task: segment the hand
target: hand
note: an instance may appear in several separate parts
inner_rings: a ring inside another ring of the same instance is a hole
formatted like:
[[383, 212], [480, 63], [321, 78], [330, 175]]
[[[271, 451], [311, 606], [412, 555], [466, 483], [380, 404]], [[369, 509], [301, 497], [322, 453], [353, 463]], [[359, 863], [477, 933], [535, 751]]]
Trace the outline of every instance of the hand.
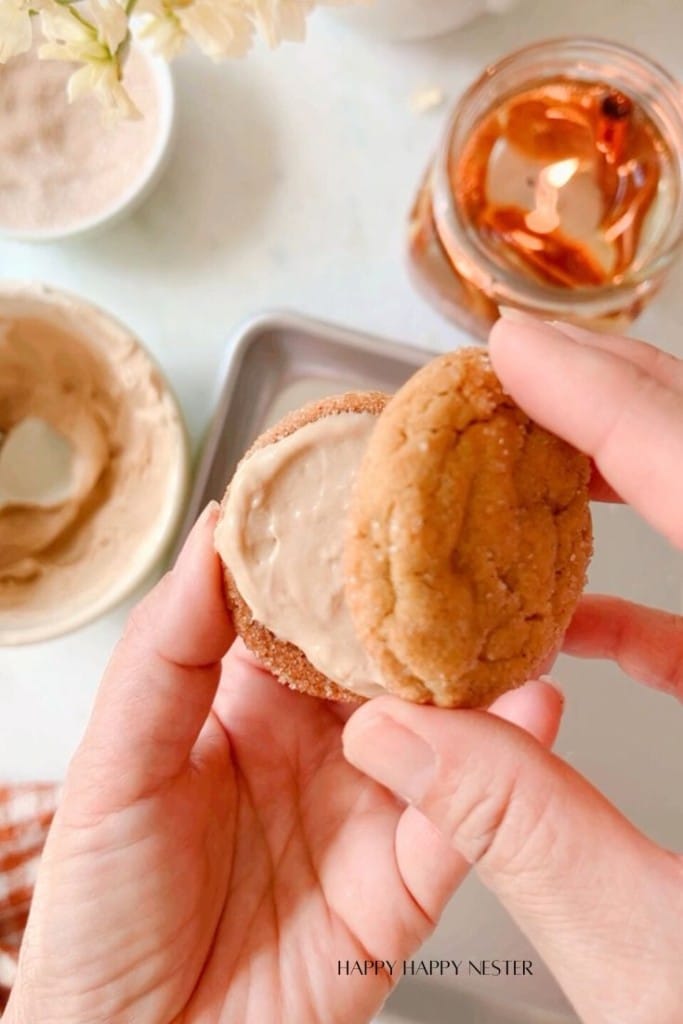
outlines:
[[[337, 960], [409, 958], [429, 933], [466, 866], [428, 819], [350, 765], [342, 755], [341, 732], [351, 709], [293, 693], [259, 670], [237, 643], [220, 666], [234, 636], [223, 600], [220, 567], [212, 545], [215, 511], [209, 510], [197, 525], [176, 567], [135, 611], [103, 681], [85, 737], [69, 769], [62, 800], [46, 846], [5, 1024], [354, 1024], [370, 1019], [396, 979], [383, 970], [377, 977], [339, 976]], [[503, 744], [526, 743], [532, 751], [555, 738], [562, 700], [550, 685], [534, 683], [498, 701], [495, 712], [528, 729], [537, 739], [525, 738], [516, 726], [482, 713], [467, 712], [462, 723], [487, 719]]]
[[[679, 1017], [678, 927], [681, 904], [681, 863], [638, 834], [584, 782], [543, 750], [557, 731], [561, 702], [554, 688], [537, 682], [501, 698], [491, 714], [414, 707], [388, 697], [371, 702], [352, 714], [344, 735], [347, 757], [389, 789], [357, 773], [341, 756], [339, 741], [346, 710], [291, 693], [257, 670], [237, 645], [230, 651], [218, 691], [219, 659], [232, 640], [210, 536], [211, 513], [199, 524], [177, 568], [138, 610], [102, 685], [88, 732], [69, 772], [64, 799], [48, 843], [7, 1020], [58, 1024], [101, 1021], [302, 1024], [366, 1021], [381, 1003], [393, 979], [336, 976], [337, 959], [408, 958], [426, 936], [472, 861], [529, 933], [588, 1022], [667, 1024]], [[508, 327], [500, 327], [491, 346], [498, 371], [523, 405], [530, 370], [559, 416], [586, 382], [566, 372], [593, 352], [537, 329]], [[604, 393], [586, 407], [601, 414], [609, 394], [623, 397], [607, 372]], [[571, 641], [588, 643], [592, 634], [577, 621]], [[619, 473], [608, 477], [627, 495]], [[612, 359], [623, 376], [625, 355]], [[543, 408], [528, 410], [543, 422]]]
[[[586, 1024], [674, 1024], [683, 1020], [683, 860], [646, 839], [579, 775], [531, 739], [488, 716], [413, 706], [383, 697], [360, 708], [346, 726], [343, 745], [350, 761], [409, 802], [408, 815], [421, 814], [436, 827], [466, 864], [472, 864], [537, 947]], [[531, 417], [593, 456], [596, 467], [594, 497], [628, 501], [678, 548], [683, 548], [683, 364], [651, 347], [635, 341], [533, 322], [500, 321], [492, 331], [492, 362], [506, 388]], [[565, 649], [576, 655], [614, 659], [637, 680], [683, 698], [683, 619], [611, 597], [584, 597], [567, 635]]]

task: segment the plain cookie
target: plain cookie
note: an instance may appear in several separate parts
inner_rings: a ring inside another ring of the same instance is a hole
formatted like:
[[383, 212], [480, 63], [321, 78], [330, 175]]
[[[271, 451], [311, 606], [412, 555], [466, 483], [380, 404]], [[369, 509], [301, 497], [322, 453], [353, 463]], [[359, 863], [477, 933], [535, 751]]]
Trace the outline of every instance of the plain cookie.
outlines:
[[387, 689], [414, 701], [465, 707], [486, 706], [500, 694], [534, 676], [559, 646], [584, 585], [592, 548], [591, 521], [588, 501], [589, 459], [531, 421], [504, 392], [483, 349], [470, 347], [439, 357], [420, 370], [388, 403], [372, 434], [356, 480], [345, 552], [346, 598], [359, 638], [381, 670]]

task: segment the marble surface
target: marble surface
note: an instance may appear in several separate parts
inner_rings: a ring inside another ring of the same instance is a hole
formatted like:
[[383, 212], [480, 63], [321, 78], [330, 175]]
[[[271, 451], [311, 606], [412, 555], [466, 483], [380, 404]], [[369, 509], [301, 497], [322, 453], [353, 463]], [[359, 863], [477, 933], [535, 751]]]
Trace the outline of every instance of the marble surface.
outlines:
[[[405, 216], [444, 119], [446, 108], [417, 116], [409, 106], [413, 92], [436, 85], [451, 100], [494, 58], [523, 43], [566, 33], [590, 33], [634, 44], [683, 77], [683, 6], [679, 0], [573, 0], [525, 0], [505, 16], [483, 18], [456, 34], [409, 46], [373, 42], [352, 34], [325, 11], [314, 16], [307, 46], [258, 53], [245, 62], [219, 66], [190, 53], [175, 64], [178, 107], [177, 135], [170, 165], [156, 192], [131, 219], [97, 238], [47, 247], [0, 243], [0, 275], [5, 278], [36, 279], [79, 292], [110, 310], [134, 329], [156, 356], [177, 390], [196, 446], [206, 424], [226, 340], [237, 321], [262, 308], [287, 307], [419, 345], [445, 350], [466, 339], [440, 318], [412, 291], [404, 269]], [[680, 809], [665, 783], [679, 772], [680, 729], [668, 701], [625, 681], [614, 667], [565, 663], [558, 670], [570, 697], [559, 749], [653, 836], [672, 845], [683, 843]], [[0, 651], [0, 780], [61, 777], [83, 729], [99, 677], [126, 618], [126, 605], [81, 631], [46, 644]], [[681, 611], [681, 562], [628, 510], [608, 508], [598, 510], [599, 547], [591, 585]], [[525, 945], [493, 901], [472, 881], [454, 902], [429, 948], [437, 956], [524, 956]], [[680, 267], [638, 326], [638, 333], [683, 356], [683, 271]], [[561, 1012], [566, 1005], [542, 971], [534, 989], [485, 992], [510, 1007], [489, 1021], [514, 1021], [513, 1006]], [[449, 1020], [474, 1021], [466, 1012]]]

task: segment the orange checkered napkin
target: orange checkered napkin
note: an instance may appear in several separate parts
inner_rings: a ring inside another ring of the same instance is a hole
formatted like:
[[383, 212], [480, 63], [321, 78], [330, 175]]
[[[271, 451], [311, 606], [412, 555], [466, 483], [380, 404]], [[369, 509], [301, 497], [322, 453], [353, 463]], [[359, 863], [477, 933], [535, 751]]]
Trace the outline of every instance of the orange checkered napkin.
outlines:
[[4, 1007], [15, 976], [18, 952], [27, 918], [39, 860], [50, 823], [55, 812], [59, 791], [58, 785], [46, 784], [0, 785], [0, 1014]]

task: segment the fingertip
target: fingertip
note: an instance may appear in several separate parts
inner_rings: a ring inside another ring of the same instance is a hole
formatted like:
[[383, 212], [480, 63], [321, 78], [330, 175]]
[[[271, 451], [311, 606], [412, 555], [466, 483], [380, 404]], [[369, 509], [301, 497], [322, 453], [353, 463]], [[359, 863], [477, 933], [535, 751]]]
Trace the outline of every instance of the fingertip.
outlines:
[[214, 535], [219, 507], [217, 502], [212, 501], [205, 508], [196, 521], [187, 537], [172, 569], [172, 574], [177, 582], [177, 590], [192, 584], [192, 580], [199, 576], [211, 579], [212, 589], [220, 594], [222, 600], [223, 595], [221, 562], [214, 545]]
[[489, 350], [492, 362], [495, 368], [500, 353], [504, 354], [503, 349], [508, 345], [516, 345], [519, 341], [519, 333], [516, 329], [517, 325], [516, 321], [509, 317], [502, 315], [493, 325], [490, 331], [488, 340]]
[[168, 582], [159, 596], [158, 621], [157, 644], [162, 654], [169, 659], [187, 665], [209, 664], [220, 659], [234, 639], [234, 632], [224, 593], [222, 564], [214, 546], [213, 538], [219, 507], [217, 502], [211, 501], [206, 507], [190, 532], [170, 574]]
[[547, 323], [534, 316], [512, 308], [502, 307], [500, 310], [501, 316], [492, 326], [489, 336], [489, 344], [496, 348], [509, 344], [514, 345], [522, 342], [525, 332], [530, 331], [542, 330], [548, 327]]
[[494, 371], [507, 391], [517, 400], [530, 374], [534, 375], [539, 362], [538, 349], [540, 332], [540, 345], [544, 345], [545, 339], [544, 324], [523, 322], [503, 316], [494, 324], [489, 337], [489, 354]]
[[521, 687], [504, 693], [489, 707], [489, 713], [510, 723], [525, 731], [547, 747], [551, 747], [556, 739], [560, 726], [565, 703], [565, 696], [558, 684], [546, 675], [536, 680], [530, 680]]
[[213, 537], [220, 507], [217, 501], [212, 500], [205, 507], [195, 522], [186, 539], [178, 555], [173, 569], [182, 571], [187, 565], [191, 566], [195, 558], [209, 547], [209, 538], [211, 542], [210, 546], [213, 550]]
[[489, 348], [494, 369], [501, 375], [513, 370], [520, 360], [526, 363], [536, 358], [539, 348], [556, 342], [572, 343], [572, 339], [555, 324], [515, 311], [513, 316], [506, 311], [492, 327], [489, 337]]
[[346, 724], [342, 733], [342, 748], [346, 760], [355, 767], [391, 790], [407, 802], [417, 802], [432, 782], [437, 766], [437, 754], [428, 722], [424, 722], [420, 716], [428, 710], [395, 697], [382, 697], [374, 699], [354, 713]]
[[[412, 703], [394, 696], [382, 696], [369, 701], [354, 711], [344, 727], [342, 741], [345, 753], [353, 751], [352, 759], [359, 747], [364, 746], [366, 737], [371, 736], [379, 722], [391, 720], [416, 733], [427, 736], [435, 729], [448, 729], [451, 716], [453, 724], [462, 722], [465, 717], [483, 715], [483, 709], [450, 709]], [[536, 680], [527, 681], [522, 687], [503, 693], [488, 709], [488, 713], [521, 729], [547, 747], [551, 747], [559, 731], [565, 700], [564, 695], [558, 684], [546, 675]]]
[[354, 740], [364, 729], [372, 724], [380, 716], [391, 713], [394, 706], [401, 703], [399, 698], [391, 696], [380, 696], [367, 701], [355, 708], [345, 724], [342, 733], [342, 744], [345, 750], [346, 745]]
[[372, 736], [377, 728], [382, 729], [384, 722], [391, 721], [411, 727], [415, 719], [415, 714], [425, 710], [424, 706], [417, 705], [393, 695], [387, 695], [374, 698], [365, 702], [354, 709], [344, 724], [341, 736], [343, 753], [351, 763], [356, 763], [357, 752], [365, 747], [367, 738]]

